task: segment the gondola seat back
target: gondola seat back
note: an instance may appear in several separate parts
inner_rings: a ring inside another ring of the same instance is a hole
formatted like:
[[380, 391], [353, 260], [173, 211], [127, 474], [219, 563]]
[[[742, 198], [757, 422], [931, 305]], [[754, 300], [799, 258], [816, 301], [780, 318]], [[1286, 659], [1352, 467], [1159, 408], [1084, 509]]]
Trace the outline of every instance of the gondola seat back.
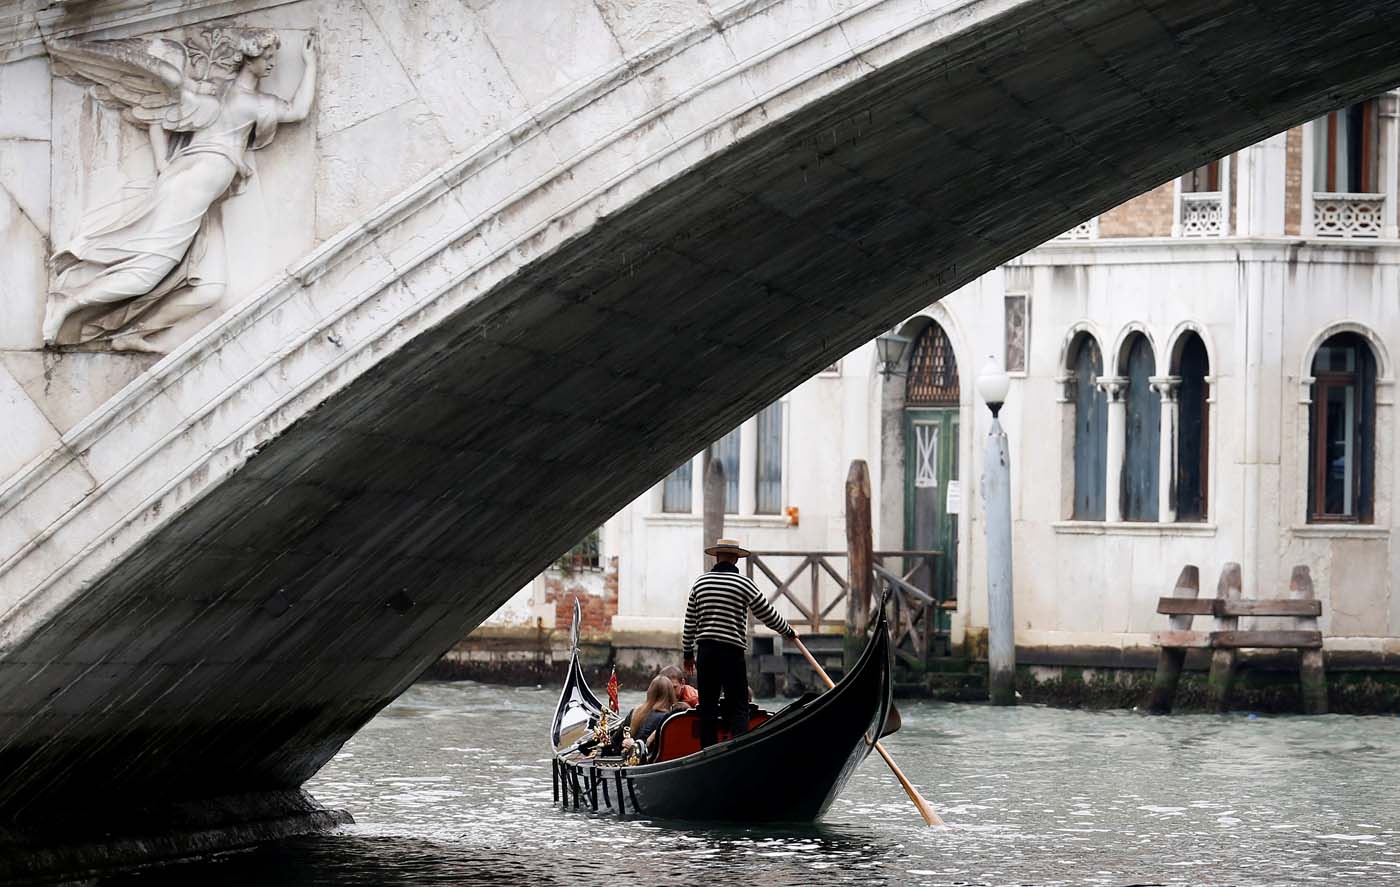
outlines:
[[[652, 763], [677, 759], [701, 751], [699, 710], [688, 710], [670, 715], [662, 724], [658, 731], [657, 748]], [[748, 728], [750, 732], [771, 718], [771, 714], [751, 705]], [[717, 738], [722, 742], [732, 738], [731, 730], [721, 717]]]

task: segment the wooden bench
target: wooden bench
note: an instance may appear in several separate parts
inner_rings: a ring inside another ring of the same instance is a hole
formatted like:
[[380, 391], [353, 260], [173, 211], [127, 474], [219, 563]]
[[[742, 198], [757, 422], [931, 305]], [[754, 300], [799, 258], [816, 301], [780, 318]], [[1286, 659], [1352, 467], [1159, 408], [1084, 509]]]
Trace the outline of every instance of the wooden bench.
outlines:
[[[1293, 568], [1288, 598], [1244, 599], [1241, 595], [1242, 584], [1241, 569], [1237, 563], [1227, 563], [1222, 570], [1215, 599], [1199, 599], [1199, 569], [1192, 564], [1184, 567], [1177, 581], [1174, 596], [1159, 598], [1157, 613], [1169, 616], [1169, 628], [1152, 633], [1153, 644], [1161, 648], [1149, 708], [1152, 713], [1170, 713], [1187, 651], [1194, 648], [1212, 650], [1208, 689], [1212, 710], [1226, 712], [1240, 648], [1298, 649], [1300, 653], [1300, 678], [1304, 713], [1322, 714], [1327, 712], [1327, 691], [1321, 635], [1316, 621], [1321, 614], [1321, 602], [1316, 600], [1310, 572], [1306, 565]], [[1295, 620], [1292, 630], [1239, 630], [1239, 617], [1281, 617]], [[1216, 629], [1208, 632], [1191, 629], [1195, 616], [1213, 616], [1216, 621]]]

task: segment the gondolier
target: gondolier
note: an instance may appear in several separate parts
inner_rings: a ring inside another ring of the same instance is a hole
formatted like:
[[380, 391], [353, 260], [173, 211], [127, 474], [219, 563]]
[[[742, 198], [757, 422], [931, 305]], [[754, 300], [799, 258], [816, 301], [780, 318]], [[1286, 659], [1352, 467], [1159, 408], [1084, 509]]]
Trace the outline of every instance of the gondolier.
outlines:
[[716, 558], [715, 566], [695, 580], [687, 603], [683, 635], [683, 654], [686, 673], [696, 672], [702, 748], [717, 742], [721, 708], [735, 737], [747, 731], [749, 702], [746, 664], [747, 636], [747, 614], [750, 610], [763, 623], [783, 637], [796, 637], [795, 631], [762, 595], [754, 582], [739, 573], [737, 560], [750, 554], [736, 539], [720, 539], [704, 552]]

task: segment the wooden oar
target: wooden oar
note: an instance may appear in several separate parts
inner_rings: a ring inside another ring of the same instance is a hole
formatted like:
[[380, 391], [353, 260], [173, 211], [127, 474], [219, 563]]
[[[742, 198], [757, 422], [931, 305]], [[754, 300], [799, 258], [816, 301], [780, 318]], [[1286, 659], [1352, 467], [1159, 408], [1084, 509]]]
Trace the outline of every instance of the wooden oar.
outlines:
[[[876, 739], [874, 747], [892, 771], [920, 813], [927, 825], [932, 826], [944, 825], [943, 820], [939, 817], [930, 804], [911, 783], [880, 742]], [[799, 638], [795, 637], [790, 638], [797, 646], [811, 666], [829, 688], [834, 688], [835, 684]]]

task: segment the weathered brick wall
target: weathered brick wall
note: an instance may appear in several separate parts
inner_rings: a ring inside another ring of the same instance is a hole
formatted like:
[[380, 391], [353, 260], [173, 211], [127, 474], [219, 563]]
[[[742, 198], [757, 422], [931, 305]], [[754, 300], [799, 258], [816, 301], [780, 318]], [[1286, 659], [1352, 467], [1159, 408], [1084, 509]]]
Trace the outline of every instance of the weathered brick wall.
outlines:
[[1303, 151], [1303, 127], [1294, 127], [1287, 132], [1286, 141], [1286, 151], [1284, 220], [1285, 234], [1296, 236], [1301, 234], [1302, 159]]
[[572, 623], [574, 600], [579, 601], [581, 612], [581, 635], [587, 637], [598, 637], [610, 634], [612, 621], [618, 610], [618, 557], [610, 557], [603, 578], [603, 592], [601, 596], [590, 592], [570, 576], [551, 572], [546, 578], [546, 601], [555, 603], [556, 626], [567, 627]]
[[1173, 222], [1174, 204], [1174, 182], [1169, 182], [1111, 209], [1099, 218], [1099, 236], [1103, 238], [1124, 237], [1161, 237], [1170, 236]]

